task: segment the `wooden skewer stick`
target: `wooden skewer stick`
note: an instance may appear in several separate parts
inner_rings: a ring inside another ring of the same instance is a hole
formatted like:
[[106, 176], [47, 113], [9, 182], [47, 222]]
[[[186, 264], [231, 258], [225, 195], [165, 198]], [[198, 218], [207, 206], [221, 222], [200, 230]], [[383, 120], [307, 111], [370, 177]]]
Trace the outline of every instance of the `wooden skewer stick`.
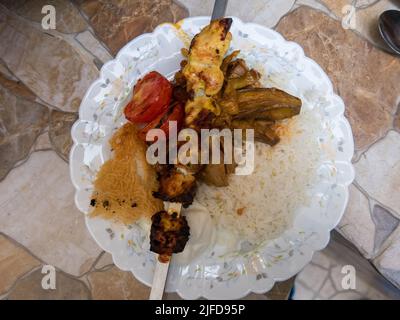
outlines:
[[[152, 286], [149, 298], [149, 300], [162, 300], [163, 294], [168, 273], [170, 259], [166, 262], [161, 262], [157, 254], [157, 260], [154, 273]], [[182, 203], [176, 203], [168, 202], [166, 205], [166, 209], [169, 214], [176, 212], [179, 217], [182, 206]]]

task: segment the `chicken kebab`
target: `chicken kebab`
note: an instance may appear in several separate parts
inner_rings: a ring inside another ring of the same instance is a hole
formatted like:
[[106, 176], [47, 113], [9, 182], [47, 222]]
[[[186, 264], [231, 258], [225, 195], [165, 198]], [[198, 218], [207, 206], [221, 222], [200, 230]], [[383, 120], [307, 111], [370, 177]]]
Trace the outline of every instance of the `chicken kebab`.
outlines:
[[[227, 55], [232, 37], [230, 30], [232, 19], [223, 18], [213, 21], [194, 37], [188, 50], [182, 48], [182, 53], [185, 58], [181, 63], [181, 68], [175, 75], [172, 83], [155, 71], [148, 74], [135, 85], [132, 99], [124, 110], [126, 118], [141, 127], [139, 134], [144, 140], [148, 131], [154, 128], [162, 129], [168, 136], [170, 121], [176, 121], [179, 130], [190, 128], [199, 133], [201, 129], [253, 129], [255, 140], [273, 146], [279, 142], [279, 137], [274, 129], [276, 121], [292, 117], [300, 113], [301, 100], [281, 90], [274, 88], [263, 88], [260, 83], [260, 73], [248, 67], [244, 59], [238, 57], [240, 50], [234, 51]], [[168, 202], [179, 203], [184, 207], [190, 206], [194, 198], [198, 181], [220, 187], [228, 185], [228, 175], [234, 172], [234, 165], [230, 164], [177, 164], [155, 164], [160, 188], [152, 196]], [[150, 238], [151, 250], [159, 254], [165, 262], [172, 254], [182, 252], [189, 237], [189, 227], [185, 217], [178, 212], [162, 210], [153, 215]], [[225, 152], [221, 144], [221, 153]]]

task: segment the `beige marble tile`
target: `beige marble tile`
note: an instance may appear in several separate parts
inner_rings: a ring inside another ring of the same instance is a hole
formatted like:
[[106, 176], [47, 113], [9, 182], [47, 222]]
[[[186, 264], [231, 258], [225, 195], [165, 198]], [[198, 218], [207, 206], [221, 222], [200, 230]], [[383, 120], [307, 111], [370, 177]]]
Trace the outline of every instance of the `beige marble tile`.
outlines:
[[199, 5], [199, 1], [197, 0], [177, 0], [182, 4], [188, 9], [190, 17], [191, 16], [210, 16], [212, 12], [214, 3], [214, 0], [205, 0], [201, 1], [201, 5]]
[[11, 171], [9, 175], [0, 184], [0, 230], [13, 238], [26, 247], [37, 256], [47, 263], [51, 264], [70, 274], [78, 275], [88, 270], [81, 269], [82, 265], [90, 266], [90, 262], [94, 261], [101, 251], [90, 235], [86, 228], [83, 214], [78, 211], [74, 204], [74, 189], [70, 180], [68, 164], [60, 158], [52, 151], [33, 153], [25, 164]]
[[[306, 5], [329, 14], [334, 18], [340, 21], [350, 21], [347, 19], [351, 16], [354, 24], [350, 27], [360, 35], [375, 45], [388, 51], [391, 51], [381, 38], [378, 29], [378, 17], [383, 11], [393, 9], [400, 9], [400, 4], [392, 0], [360, 0], [356, 1], [350, 0], [300, 0], [296, 2], [296, 7], [302, 5]], [[349, 7], [353, 6], [352, 10], [350, 15]]]
[[[342, 272], [342, 269], [345, 264], [343, 263], [332, 268], [330, 272], [330, 278], [332, 281], [336, 290], [339, 292], [344, 290], [342, 286], [342, 282], [344, 275]], [[357, 284], [357, 278], [356, 280], [356, 286]]]
[[[313, 299], [377, 299], [400, 299], [400, 292], [388, 283], [372, 266], [369, 261], [364, 258], [345, 240], [334, 231], [331, 235], [331, 240], [327, 247], [320, 252], [329, 262], [330, 267], [328, 271], [328, 276], [322, 273], [309, 271], [309, 269], [314, 270], [315, 265], [319, 263], [315, 255], [311, 263], [305, 267], [296, 280], [294, 300]], [[345, 274], [342, 273], [342, 268], [347, 265], [351, 265], [355, 267], [356, 275], [355, 290], [351, 290], [343, 289], [341, 283]], [[315, 287], [311, 287], [308, 285], [323, 281], [321, 288]], [[300, 277], [302, 273], [308, 273], [310, 278], [305, 280]]]
[[373, 208], [372, 216], [376, 226], [375, 239], [375, 251], [378, 252], [384, 244], [386, 240], [390, 237], [393, 232], [400, 224], [400, 220], [393, 215], [386, 209], [376, 204]]
[[340, 233], [357, 247], [362, 252], [364, 256], [369, 257], [373, 256], [374, 251], [375, 225], [371, 217], [368, 199], [355, 187], [352, 184], [349, 189], [349, 202], [344, 215], [338, 226]]
[[26, 87], [19, 83], [0, 76], [0, 180], [4, 178], [17, 162], [21, 161], [27, 157], [37, 137], [47, 125], [49, 116], [48, 108], [40, 104], [33, 101], [35, 97]]
[[360, 294], [354, 291], [347, 291], [345, 292], [340, 292], [335, 295], [332, 299], [333, 300], [359, 300], [363, 297]]
[[295, 2], [294, 0], [287, 0], [283, 1], [279, 0], [265, 0], [261, 1], [259, 0], [251, 1], [251, 5], [246, 5], [246, 3], [240, 0], [233, 0], [228, 2], [227, 15], [237, 16], [246, 22], [254, 22], [269, 27], [274, 27], [278, 23], [282, 16], [289, 12]]
[[85, 300], [90, 299], [90, 292], [89, 290], [82, 281], [72, 278], [59, 271], [56, 272], [56, 289], [43, 289], [42, 285], [42, 279], [47, 274], [42, 274], [42, 268], [39, 268], [17, 282], [17, 284], [6, 298], [6, 299], [11, 300]]
[[396, 285], [400, 288], [400, 227], [398, 227], [394, 234], [390, 239], [390, 243], [380, 256], [374, 259], [373, 263], [380, 271], [384, 276], [388, 278]]
[[298, 281], [299, 281], [307, 285], [308, 288], [314, 291], [319, 291], [324, 283], [328, 276], [328, 271], [318, 266], [313, 264], [309, 264], [299, 273], [297, 277]]
[[297, 9], [282, 19], [277, 28], [287, 39], [297, 42], [304, 48], [306, 54], [317, 62], [325, 70], [332, 81], [336, 92], [342, 97], [346, 105], [346, 113], [352, 127], [357, 150], [363, 151], [374, 142], [385, 135], [392, 126], [394, 113], [396, 109], [399, 96], [398, 84], [400, 83], [400, 60], [374, 47], [350, 30], [346, 30], [341, 27], [341, 23], [318, 11], [304, 7]]
[[302, 6], [306, 6], [320, 11], [325, 13], [325, 14], [329, 15], [333, 18], [337, 19], [337, 18], [326, 5], [322, 2], [318, 0], [296, 0], [295, 4], [292, 10], [293, 11], [298, 8]]
[[49, 127], [49, 137], [53, 148], [65, 161], [69, 161], [69, 153], [72, 146], [71, 129], [72, 126], [77, 119], [79, 114], [73, 113], [63, 112], [55, 110], [52, 110], [50, 114]]
[[30, 101], [35, 101], [36, 97], [34, 93], [27, 87], [17, 79], [13, 78], [15, 79], [9, 78], [7, 74], [0, 74], [0, 86], [9, 93], [17, 97], [20, 97]]
[[389, 300], [387, 296], [382, 292], [372, 287], [370, 287], [369, 286], [368, 291], [366, 294], [366, 298], [372, 300]]
[[0, 55], [7, 66], [21, 81], [39, 97], [48, 104], [55, 106], [65, 111], [77, 111], [81, 100], [86, 90], [96, 77], [97, 79], [98, 72], [96, 66], [88, 61], [83, 61], [79, 53], [65, 41], [60, 38], [48, 35], [36, 29], [29, 24], [24, 19], [15, 17], [2, 9], [0, 12]]
[[78, 34], [75, 38], [82, 46], [100, 60], [103, 64], [107, 62], [113, 58], [111, 55], [103, 46], [91, 32], [88, 30]]
[[38, 136], [35, 142], [33, 149], [34, 151], [43, 150], [52, 149], [52, 147], [49, 136], [48, 132], [47, 130], [42, 133], [42, 134]]
[[355, 165], [356, 173], [356, 181], [369, 195], [386, 206], [393, 209], [398, 218], [400, 217], [400, 199], [399, 195], [400, 185], [400, 134], [394, 131], [390, 131], [385, 138], [373, 145], [360, 159]]
[[328, 299], [333, 296], [336, 292], [336, 289], [331, 279], [329, 278], [327, 278], [321, 289], [318, 293], [318, 297], [319, 297], [322, 299]]
[[7, 1], [3, 2], [7, 7], [26, 19], [40, 23], [45, 15], [41, 13], [43, 6], [48, 5], [54, 6], [56, 11], [56, 30], [65, 33], [74, 33], [83, 31], [87, 28], [87, 24], [79, 12], [74, 6], [71, 1], [65, 0], [36, 0], [32, 1], [22, 0], [15, 0], [11, 1]]
[[106, 252], [103, 252], [102, 256], [100, 258], [97, 262], [95, 266], [94, 266], [96, 270], [102, 270], [111, 266], [114, 265], [113, 258], [112, 260], [112, 255]]
[[383, 2], [386, 0], [355, 0], [357, 1], [351, 0], [320, 0], [332, 13], [336, 15], [336, 17], [341, 18], [345, 13], [344, 7], [347, 6], [353, 6], [358, 9], [361, 9], [369, 7], [381, 1]]
[[328, 256], [324, 253], [322, 251], [319, 251], [315, 252], [312, 259], [313, 263], [314, 264], [323, 268], [328, 269], [331, 267], [332, 263]]
[[151, 1], [139, 0], [131, 1], [117, 0], [110, 3], [94, 0], [88, 1], [77, 1], [82, 12], [87, 16], [94, 31], [101, 41], [107, 45], [111, 52], [115, 55], [121, 47], [134, 38], [143, 33], [152, 31], [158, 25], [165, 22], [176, 22], [187, 16], [187, 10], [177, 3], [171, 0], [161, 0]]
[[40, 261], [35, 258], [31, 254], [21, 247], [16, 244], [6, 237], [0, 234], [0, 295], [1, 295], [8, 291], [18, 278], [22, 276], [34, 268], [40, 265]]
[[89, 273], [88, 279], [91, 285], [93, 299], [100, 300], [135, 300], [148, 299], [150, 291], [150, 289], [135, 279], [132, 273], [128, 271], [121, 271], [116, 266], [106, 271], [95, 272]]
[[5, 78], [9, 80], [16, 81], [17, 81], [17, 79], [10, 71], [6, 66], [4, 62], [3, 62], [0, 57], [0, 75]]
[[[272, 27], [275, 26], [281, 17], [290, 11], [295, 2], [294, 0], [253, 0], [249, 3], [238, 0], [230, 0], [227, 5], [226, 14], [228, 16], [235, 16], [246, 22], [253, 22], [261, 24], [268, 27]], [[180, 0], [189, 10], [190, 16], [210, 16], [212, 12], [214, 1], [209, 0], [207, 1], [202, 1], [201, 6], [198, 0]]]

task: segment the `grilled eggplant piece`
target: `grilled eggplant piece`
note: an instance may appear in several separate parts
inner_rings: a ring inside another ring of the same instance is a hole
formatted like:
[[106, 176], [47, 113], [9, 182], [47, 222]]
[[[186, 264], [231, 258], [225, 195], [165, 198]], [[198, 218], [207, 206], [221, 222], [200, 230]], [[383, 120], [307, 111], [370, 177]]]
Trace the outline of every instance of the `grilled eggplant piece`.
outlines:
[[181, 203], [185, 208], [192, 204], [196, 189], [196, 183], [195, 176], [192, 174], [184, 172], [173, 166], [171, 169], [158, 177], [159, 182], [160, 186], [158, 191], [153, 192], [153, 196], [160, 199], [164, 201], [177, 202]]
[[224, 57], [229, 47], [232, 36], [229, 30], [232, 23], [232, 18], [225, 18], [212, 21], [209, 25], [202, 29], [201, 32], [194, 37], [189, 48], [188, 61], [187, 65], [183, 68], [183, 73], [188, 83], [188, 88], [196, 93], [204, 90], [206, 95], [213, 95], [218, 93], [222, 87], [224, 82], [224, 75], [220, 68]]
[[243, 75], [229, 79], [227, 85], [236, 90], [241, 89], [242, 89], [249, 86], [258, 86], [259, 84], [260, 75], [256, 70], [252, 69], [243, 74]]
[[300, 113], [300, 108], [291, 108], [286, 106], [284, 107], [279, 106], [275, 106], [265, 110], [255, 110], [251, 112], [240, 112], [234, 117], [235, 119], [266, 120], [276, 121], [285, 119], [290, 118]]
[[204, 170], [200, 171], [199, 178], [208, 185], [212, 185], [218, 187], [228, 186], [228, 178], [225, 166], [222, 162], [221, 164], [209, 164], [205, 166]]
[[233, 87], [232, 85], [227, 84], [224, 90], [222, 97], [217, 100], [217, 103], [220, 108], [222, 114], [235, 115], [239, 113], [239, 107], [237, 102], [236, 91]]
[[279, 143], [280, 139], [276, 132], [272, 128], [273, 122], [269, 121], [253, 120], [233, 120], [231, 124], [232, 129], [254, 129], [254, 136], [255, 140], [273, 146]]
[[259, 85], [260, 74], [256, 70], [252, 69], [253, 70], [247, 70], [239, 76], [229, 79], [226, 83], [222, 94], [222, 98], [218, 98], [217, 102], [221, 109], [221, 113], [225, 113], [229, 115], [235, 115], [239, 113], [239, 108], [237, 96], [237, 90], [247, 87], [258, 87]]
[[253, 89], [245, 89], [237, 91], [237, 98], [239, 109], [239, 113], [235, 115], [235, 119], [251, 119], [274, 120], [280, 120], [292, 117], [300, 113], [302, 103], [301, 100], [281, 90], [274, 88], [255, 88]]
[[228, 69], [228, 68], [233, 60], [235, 59], [240, 52], [240, 50], [236, 50], [234, 51], [223, 59], [223, 61], [221, 65], [221, 69], [226, 76]]
[[152, 222], [150, 236], [150, 250], [160, 255], [160, 260], [166, 261], [174, 253], [178, 253], [183, 251], [188, 240], [189, 239], [190, 231], [187, 221], [185, 217], [174, 212], [170, 214], [164, 210], [156, 213], [152, 216]]
[[285, 106], [292, 108], [300, 109], [302, 103], [300, 99], [289, 94], [284, 91], [280, 90], [276, 88], [255, 88], [251, 89], [247, 89], [239, 90], [237, 93], [238, 102], [241, 109], [241, 111], [256, 109], [262, 107], [268, 107], [276, 105]]
[[[198, 175], [199, 178], [208, 185], [212, 185], [218, 187], [228, 186], [228, 178], [225, 165], [224, 163], [211, 163], [204, 166], [203, 170], [200, 171]], [[220, 160], [224, 158], [224, 152], [225, 154], [224, 145], [224, 138], [220, 142]], [[209, 144], [210, 142], [210, 151], [209, 149], [211, 160], [213, 156], [213, 151], [211, 146], [212, 142], [210, 137]]]
[[244, 60], [239, 58], [235, 60], [230, 63], [227, 69], [227, 78], [230, 79], [243, 76], [249, 69], [248, 68], [245, 61]]

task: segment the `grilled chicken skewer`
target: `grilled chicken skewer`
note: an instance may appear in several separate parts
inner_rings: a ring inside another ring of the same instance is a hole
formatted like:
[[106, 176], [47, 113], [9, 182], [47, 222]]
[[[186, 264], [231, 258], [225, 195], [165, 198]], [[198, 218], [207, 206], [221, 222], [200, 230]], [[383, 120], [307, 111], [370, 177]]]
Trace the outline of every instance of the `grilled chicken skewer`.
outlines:
[[[229, 47], [231, 36], [229, 29], [233, 19], [226, 18], [213, 21], [193, 38], [189, 51], [187, 64], [182, 71], [187, 83], [187, 89], [194, 98], [186, 102], [185, 110], [186, 116], [185, 123], [187, 127], [194, 127], [200, 129], [203, 121], [207, 120], [209, 112], [218, 115], [219, 111], [210, 96], [219, 92], [224, 84], [224, 75], [220, 68], [224, 57]], [[150, 299], [161, 299], [168, 271], [169, 260], [172, 254], [183, 251], [189, 236], [189, 227], [185, 218], [180, 215], [181, 204], [169, 202], [168, 211], [162, 211], [153, 215], [150, 239], [151, 250], [159, 254], [154, 277]], [[195, 176], [201, 167], [190, 167], [179, 164], [174, 166], [159, 166], [159, 173], [160, 189], [152, 195], [167, 201], [174, 201], [181, 202], [185, 207], [192, 203], [196, 186]]]
[[177, 253], [182, 252], [189, 237], [189, 227], [186, 218], [180, 214], [181, 206], [179, 203], [170, 203], [167, 211], [163, 210], [158, 212], [152, 216], [152, 222], [150, 240], [150, 250], [159, 254], [158, 260], [161, 262], [168, 262], [173, 253]]
[[[217, 116], [220, 112], [218, 107], [211, 95], [217, 94], [221, 89], [224, 83], [224, 74], [221, 68], [224, 57], [228, 50], [232, 36], [229, 31], [232, 22], [232, 18], [223, 18], [225, 19], [214, 20], [193, 38], [187, 55], [188, 61], [183, 67], [182, 73], [177, 76], [175, 81], [181, 81], [185, 82], [187, 93], [194, 98], [186, 100], [185, 111], [185, 126], [197, 130], [207, 127], [213, 116]], [[185, 208], [192, 203], [194, 197], [196, 186], [196, 174], [201, 170], [201, 166], [194, 167], [190, 167], [180, 164], [172, 166], [165, 166], [159, 173], [160, 189], [153, 195], [165, 201], [170, 201], [181, 202]]]

